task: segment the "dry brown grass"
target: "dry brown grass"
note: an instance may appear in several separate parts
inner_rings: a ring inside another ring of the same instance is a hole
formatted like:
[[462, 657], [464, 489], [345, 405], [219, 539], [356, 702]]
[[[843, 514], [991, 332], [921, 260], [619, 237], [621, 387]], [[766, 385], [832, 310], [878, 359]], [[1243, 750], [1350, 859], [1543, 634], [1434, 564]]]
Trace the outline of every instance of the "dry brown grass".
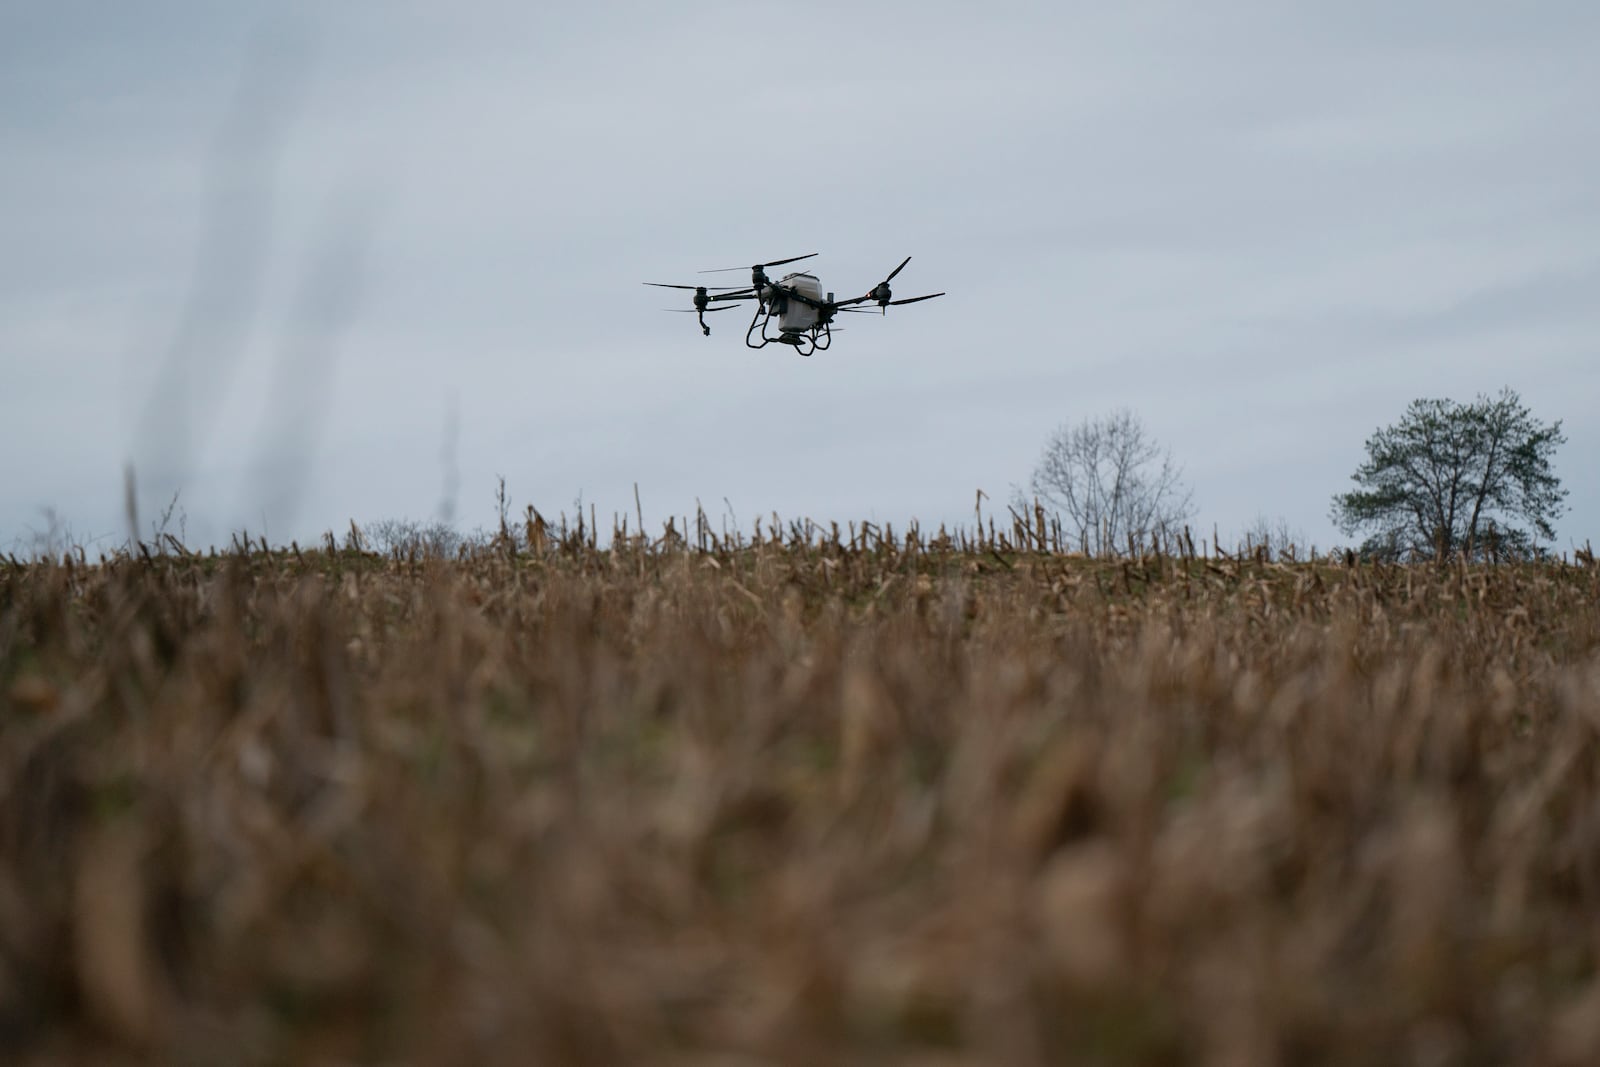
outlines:
[[1559, 565], [1435, 570], [1168, 559], [1120, 563], [967, 548], [760, 543], [687, 552], [679, 540], [600, 551], [536, 528], [531, 551], [446, 562], [380, 558], [351, 551], [122, 559], [100, 566], [0, 563], [0, 1047], [8, 1063], [740, 1063], [1429, 1064], [1600, 1062], [1600, 575]]

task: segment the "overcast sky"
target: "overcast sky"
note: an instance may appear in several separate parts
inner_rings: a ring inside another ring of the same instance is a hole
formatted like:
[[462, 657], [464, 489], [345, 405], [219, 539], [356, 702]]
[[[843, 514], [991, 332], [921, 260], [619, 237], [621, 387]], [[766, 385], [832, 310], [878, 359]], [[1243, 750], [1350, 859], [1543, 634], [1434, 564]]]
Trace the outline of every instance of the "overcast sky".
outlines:
[[[25, 547], [53, 513], [79, 540], [125, 537], [123, 467], [134, 464], [143, 526], [176, 491], [191, 543], [221, 542], [242, 526], [281, 542], [384, 517], [449, 517], [462, 528], [492, 524], [497, 474], [519, 507], [632, 512], [635, 481], [651, 524], [685, 511], [831, 519], [962, 521], [981, 487], [1001, 505], [1057, 424], [1130, 407], [1186, 468], [1206, 532], [1280, 517], [1322, 546], [1343, 541], [1326, 516], [1373, 433], [1421, 395], [1466, 399], [1512, 385], [1539, 418], [1565, 422], [1557, 469], [1571, 493], [1556, 548], [1600, 534], [1600, 413], [1600, 150], [1592, 111], [1600, 96], [1600, 5], [1583, 2], [871, 4], [222, 4], [158, 0], [134, 5], [8, 0], [0, 9], [0, 548]], [[681, 295], [638, 284], [810, 252], [825, 289], [862, 293], [910, 254], [895, 294], [949, 293], [883, 317], [852, 316], [828, 353], [745, 349], [738, 314], [716, 316], [705, 339], [690, 316], [660, 313]]]

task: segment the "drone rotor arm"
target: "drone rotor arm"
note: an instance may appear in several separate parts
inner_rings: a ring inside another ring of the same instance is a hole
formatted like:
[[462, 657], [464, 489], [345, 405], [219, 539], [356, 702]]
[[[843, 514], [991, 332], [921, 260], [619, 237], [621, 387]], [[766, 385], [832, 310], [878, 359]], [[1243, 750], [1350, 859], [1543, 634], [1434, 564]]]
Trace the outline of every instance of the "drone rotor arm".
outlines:
[[803, 305], [811, 307], [820, 311], [827, 311], [829, 307], [828, 302], [816, 300], [792, 288], [779, 284], [775, 284], [770, 288], [777, 294], [792, 300]]

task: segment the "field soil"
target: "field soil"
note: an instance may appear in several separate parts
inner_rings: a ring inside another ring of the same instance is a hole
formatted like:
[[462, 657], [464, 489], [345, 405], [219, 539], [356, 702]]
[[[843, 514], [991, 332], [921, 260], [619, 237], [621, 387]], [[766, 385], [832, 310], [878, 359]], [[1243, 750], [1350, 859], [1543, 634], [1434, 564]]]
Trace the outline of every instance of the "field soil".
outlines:
[[447, 561], [345, 548], [0, 564], [0, 1059], [7, 1063], [318, 1064], [1600, 1064], [1600, 570], [1562, 565], [1409, 567], [1170, 557], [1107, 561], [937, 541], [618, 542], [612, 547], [541, 536]]

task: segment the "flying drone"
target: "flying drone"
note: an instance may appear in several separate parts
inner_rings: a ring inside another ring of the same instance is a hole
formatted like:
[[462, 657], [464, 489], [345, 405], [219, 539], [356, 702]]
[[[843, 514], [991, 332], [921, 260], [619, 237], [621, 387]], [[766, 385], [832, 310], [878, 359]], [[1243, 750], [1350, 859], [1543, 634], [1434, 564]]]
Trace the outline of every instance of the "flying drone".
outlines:
[[[704, 335], [709, 336], [711, 331], [704, 318], [705, 313], [737, 309], [742, 301], [755, 301], [755, 311], [744, 340], [747, 346], [756, 350], [774, 342], [793, 346], [802, 357], [830, 347], [834, 317], [840, 313], [870, 314], [873, 308], [858, 306], [874, 302], [880, 315], [886, 314], [886, 307], [914, 303], [945, 295], [943, 292], [896, 300], [889, 285], [911, 260], [909, 256], [865, 295], [836, 301], [832, 292], [824, 292], [816, 275], [804, 272], [789, 273], [774, 283], [765, 270], [815, 257], [818, 253], [752, 265], [750, 286], [742, 287], [643, 283], [654, 287], [693, 290], [693, 308], [668, 310], [695, 314]], [[699, 272], [705, 274], [745, 269], [738, 267]], [[776, 318], [777, 334], [768, 329]]]

